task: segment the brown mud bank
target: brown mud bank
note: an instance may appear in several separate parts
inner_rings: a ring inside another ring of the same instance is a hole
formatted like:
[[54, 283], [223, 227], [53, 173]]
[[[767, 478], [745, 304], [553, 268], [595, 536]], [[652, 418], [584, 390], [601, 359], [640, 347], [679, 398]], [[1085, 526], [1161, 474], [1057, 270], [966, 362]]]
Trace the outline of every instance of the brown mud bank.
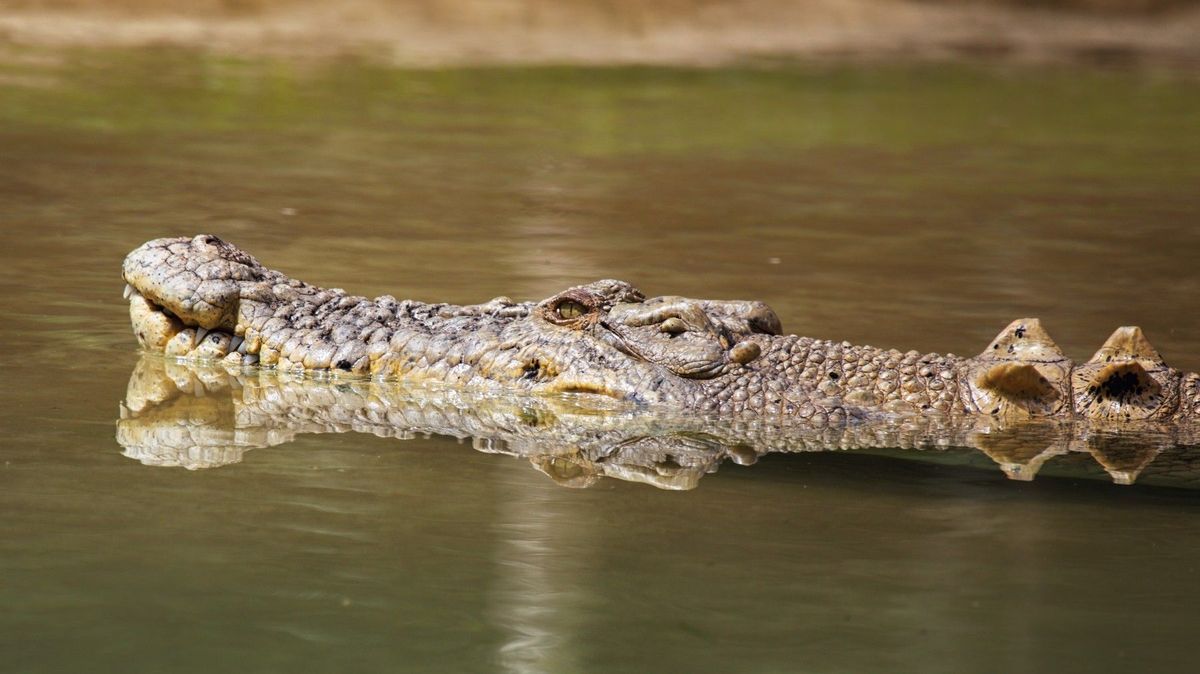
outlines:
[[1030, 60], [1143, 61], [1200, 64], [1200, 2], [1185, 0], [733, 0], [519, 0], [502, 4], [488, 0], [415, 0], [405, 3], [365, 0], [0, 0], [0, 44], [19, 46], [92, 47], [182, 46], [232, 54], [302, 56], [366, 55], [403, 65], [448, 65], [510, 63], [662, 64], [703, 65], [750, 59], [805, 57], [878, 58], [932, 58], [980, 56]]

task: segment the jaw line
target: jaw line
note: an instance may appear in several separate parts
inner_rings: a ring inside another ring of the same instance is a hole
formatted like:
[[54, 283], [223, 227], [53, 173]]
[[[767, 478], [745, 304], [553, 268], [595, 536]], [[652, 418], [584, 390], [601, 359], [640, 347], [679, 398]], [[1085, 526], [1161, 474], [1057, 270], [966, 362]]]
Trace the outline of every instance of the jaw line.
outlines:
[[[143, 293], [130, 283], [125, 291], [130, 305], [133, 331], [138, 337], [143, 349], [150, 353], [180, 358], [215, 359], [224, 358], [236, 350], [244, 356], [252, 355], [242, 349], [236, 332], [220, 328], [208, 329], [177, 314]], [[228, 343], [219, 347], [224, 353], [212, 353], [211, 348], [206, 351], [201, 349], [214, 334], [228, 339], [214, 339], [213, 344]], [[190, 330], [193, 336], [190, 345], [178, 343], [178, 335]]]

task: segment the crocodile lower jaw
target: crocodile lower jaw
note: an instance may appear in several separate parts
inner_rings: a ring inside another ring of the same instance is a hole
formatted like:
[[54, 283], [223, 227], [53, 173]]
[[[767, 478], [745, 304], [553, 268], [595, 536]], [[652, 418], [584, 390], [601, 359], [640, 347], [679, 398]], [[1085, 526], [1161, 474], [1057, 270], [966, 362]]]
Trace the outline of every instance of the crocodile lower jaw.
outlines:
[[130, 304], [130, 316], [134, 332], [142, 348], [150, 352], [191, 359], [219, 360], [238, 365], [258, 365], [259, 356], [241, 336], [219, 329], [207, 329], [190, 323], [141, 294], [138, 290], [127, 284], [124, 293]]

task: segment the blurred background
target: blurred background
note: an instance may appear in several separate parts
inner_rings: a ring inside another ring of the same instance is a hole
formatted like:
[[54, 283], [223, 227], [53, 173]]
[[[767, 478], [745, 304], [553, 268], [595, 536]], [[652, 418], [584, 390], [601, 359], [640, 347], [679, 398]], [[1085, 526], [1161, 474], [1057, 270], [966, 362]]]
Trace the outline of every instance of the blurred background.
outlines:
[[403, 64], [524, 62], [653, 63], [698, 64], [756, 57], [882, 55], [924, 56], [979, 55], [1037, 58], [1089, 57], [1195, 59], [1199, 50], [1200, 9], [1194, 0], [663, 0], [648, 2], [637, 0], [343, 0], [5, 0], [0, 3], [0, 37], [19, 43], [69, 45], [183, 45], [236, 53], [342, 54], [368, 53]]

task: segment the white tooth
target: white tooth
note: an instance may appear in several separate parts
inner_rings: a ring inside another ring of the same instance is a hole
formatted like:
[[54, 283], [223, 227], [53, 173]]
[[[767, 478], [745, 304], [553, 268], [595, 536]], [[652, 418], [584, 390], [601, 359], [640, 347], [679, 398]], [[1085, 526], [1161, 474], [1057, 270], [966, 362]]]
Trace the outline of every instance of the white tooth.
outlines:
[[244, 337], [235, 335], [232, 338], [228, 348], [229, 352], [237, 351], [241, 353], [245, 353], [243, 345], [244, 343]]
[[123, 297], [125, 300], [129, 300], [133, 293], [133, 288], [129, 284], [125, 284], [123, 293]]
[[243, 365], [257, 365], [259, 361], [259, 356], [256, 354], [248, 354], [244, 355], [242, 361]]
[[195, 339], [194, 343], [197, 345], [201, 344], [209, 331], [208, 329], [201, 327], [197, 327], [196, 332]]

